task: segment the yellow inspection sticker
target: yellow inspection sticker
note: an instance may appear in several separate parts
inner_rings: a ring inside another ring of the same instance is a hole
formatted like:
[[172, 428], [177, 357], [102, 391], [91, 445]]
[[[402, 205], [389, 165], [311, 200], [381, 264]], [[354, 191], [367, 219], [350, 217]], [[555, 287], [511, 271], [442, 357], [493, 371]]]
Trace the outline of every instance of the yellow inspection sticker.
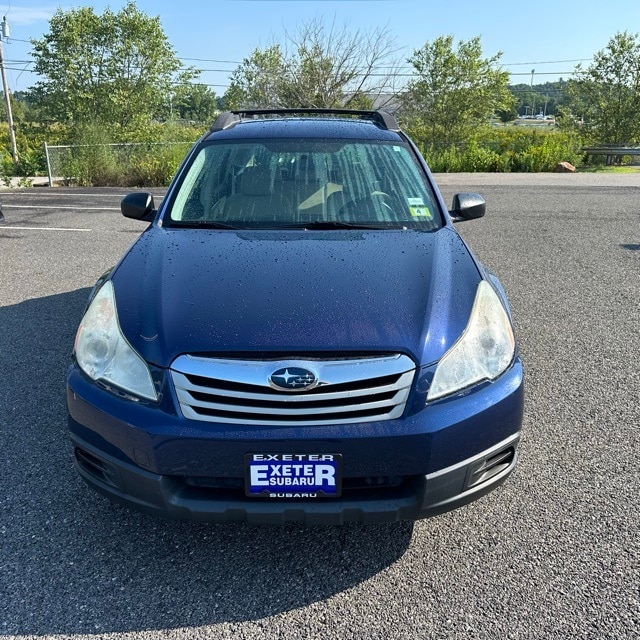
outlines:
[[428, 219], [432, 219], [433, 216], [429, 208], [423, 202], [422, 198], [407, 198], [410, 214], [412, 217]]

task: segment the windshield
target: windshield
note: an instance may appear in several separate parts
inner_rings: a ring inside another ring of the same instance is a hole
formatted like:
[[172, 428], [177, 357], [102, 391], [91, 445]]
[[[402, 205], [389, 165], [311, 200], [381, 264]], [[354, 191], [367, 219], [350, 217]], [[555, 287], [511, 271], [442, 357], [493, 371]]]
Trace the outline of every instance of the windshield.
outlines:
[[204, 226], [224, 228], [415, 228], [431, 230], [441, 227], [441, 218], [430, 188], [410, 149], [402, 144], [364, 140], [348, 140], [272, 139], [218, 143], [214, 142], [202, 148], [193, 160], [175, 194], [170, 210], [170, 225], [175, 226]]

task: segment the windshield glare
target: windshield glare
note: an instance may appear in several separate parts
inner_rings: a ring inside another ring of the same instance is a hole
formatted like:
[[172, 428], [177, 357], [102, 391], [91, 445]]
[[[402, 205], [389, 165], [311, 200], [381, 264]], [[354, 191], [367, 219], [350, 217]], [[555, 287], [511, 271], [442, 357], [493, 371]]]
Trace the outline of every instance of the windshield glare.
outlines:
[[201, 149], [191, 164], [175, 195], [170, 211], [170, 219], [173, 226], [216, 225], [243, 228], [264, 228], [293, 227], [319, 223], [396, 228], [406, 227], [432, 230], [442, 226], [435, 199], [410, 150], [401, 144], [361, 140], [317, 141], [307, 139], [285, 140], [279, 139], [213, 143]]

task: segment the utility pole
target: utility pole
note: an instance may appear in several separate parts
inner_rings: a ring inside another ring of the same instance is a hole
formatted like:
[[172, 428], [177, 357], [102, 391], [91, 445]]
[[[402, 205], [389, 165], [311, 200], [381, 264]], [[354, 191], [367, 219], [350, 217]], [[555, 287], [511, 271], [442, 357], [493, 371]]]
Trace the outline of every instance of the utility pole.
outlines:
[[14, 165], [18, 163], [18, 158], [14, 126], [11, 105], [10, 93], [7, 82], [2, 47], [2, 39], [5, 39], [9, 37], [9, 27], [5, 16], [4, 16], [1, 24], [0, 43], [0, 73], [2, 81], [3, 89], [6, 105], [7, 118], [8, 124], [11, 147], [11, 152]]
[[535, 71], [535, 69], [532, 69], [531, 74], [530, 91], [531, 89], [532, 103], [531, 114], [534, 118], [535, 116], [535, 96], [533, 93], [533, 82]]

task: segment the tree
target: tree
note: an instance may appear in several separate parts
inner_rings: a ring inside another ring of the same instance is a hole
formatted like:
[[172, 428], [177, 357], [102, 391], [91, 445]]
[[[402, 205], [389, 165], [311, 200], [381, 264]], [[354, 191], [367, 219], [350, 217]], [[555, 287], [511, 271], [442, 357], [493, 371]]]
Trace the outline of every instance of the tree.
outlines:
[[117, 14], [107, 8], [102, 15], [96, 14], [91, 6], [65, 11], [58, 9], [51, 19], [49, 32], [41, 39], [32, 41], [35, 61], [34, 70], [45, 79], [36, 84], [32, 96], [51, 118], [63, 122], [79, 123], [92, 121], [128, 127], [140, 120], [148, 120], [166, 98], [167, 92], [176, 80], [185, 81], [194, 76], [193, 70], [180, 72], [181, 64], [164, 33], [158, 17], [150, 17], [138, 10], [134, 2], [129, 2]]
[[163, 114], [171, 119], [187, 120], [192, 122], [205, 123], [212, 123], [219, 111], [217, 102], [218, 100], [214, 91], [204, 84], [182, 83], [174, 88], [174, 89], [169, 95], [169, 104], [166, 104]]
[[[9, 94], [13, 120], [17, 123], [25, 122], [29, 110], [27, 101], [25, 99], [25, 92], [17, 91]], [[0, 91], [0, 118], [6, 123], [7, 116], [6, 103], [4, 93]]]
[[480, 37], [460, 41], [455, 51], [452, 35], [440, 37], [416, 50], [408, 61], [415, 71], [415, 77], [407, 83], [406, 91], [401, 95], [401, 115], [406, 127], [413, 136], [424, 141], [432, 148], [442, 149], [454, 144], [466, 142], [471, 138], [475, 127], [486, 123], [497, 110], [508, 110], [515, 100], [508, 89], [509, 73], [497, 67], [501, 52], [489, 58], [483, 58]]
[[255, 49], [249, 57], [244, 59], [238, 67], [232, 72], [230, 85], [224, 96], [225, 105], [227, 109], [249, 108], [274, 108], [282, 106], [283, 83], [285, 82], [286, 64], [283, 52], [280, 45], [276, 44], [264, 49]]
[[347, 27], [326, 27], [319, 19], [304, 24], [293, 34], [286, 33], [283, 44], [275, 44], [265, 49], [257, 49], [233, 71], [229, 89], [225, 95], [225, 103], [231, 107], [254, 108], [284, 107], [299, 108], [371, 108], [375, 101], [380, 102], [380, 95], [390, 97], [393, 93], [395, 45], [387, 30], [383, 28], [367, 31], [349, 31]]
[[512, 105], [502, 109], [498, 109], [496, 112], [497, 117], [499, 118], [502, 123], [506, 124], [514, 121], [518, 116], [518, 112], [514, 103]]
[[565, 97], [567, 90], [567, 82], [561, 78], [555, 82], [547, 82], [533, 85], [522, 83], [514, 85], [510, 85], [509, 88], [516, 100], [516, 108], [519, 115], [535, 115], [532, 111], [534, 108], [537, 113], [541, 111], [546, 115], [556, 115], [558, 107], [563, 105], [566, 99]]
[[640, 142], [640, 40], [640, 36], [625, 31], [612, 37], [606, 47], [595, 54], [592, 62], [585, 70], [580, 64], [576, 68], [576, 77], [569, 81], [570, 108], [573, 115], [584, 122], [582, 129], [592, 141], [605, 144], [626, 144]]

